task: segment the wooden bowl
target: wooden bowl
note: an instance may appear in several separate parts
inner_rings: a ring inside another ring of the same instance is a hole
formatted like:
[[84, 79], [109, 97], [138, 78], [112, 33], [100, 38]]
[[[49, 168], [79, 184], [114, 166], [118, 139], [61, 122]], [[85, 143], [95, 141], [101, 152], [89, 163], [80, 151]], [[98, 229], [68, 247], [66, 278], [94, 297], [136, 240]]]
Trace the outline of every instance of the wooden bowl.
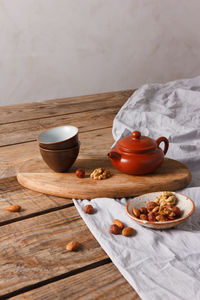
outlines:
[[181, 217], [173, 220], [162, 222], [148, 221], [139, 219], [134, 216], [132, 212], [133, 207], [138, 208], [143, 207], [147, 207], [147, 203], [151, 201], [155, 201], [155, 199], [163, 192], [154, 192], [152, 193], [148, 193], [134, 198], [129, 201], [126, 207], [126, 211], [129, 217], [136, 222], [141, 225], [149, 228], [156, 229], [168, 229], [178, 225], [185, 221], [188, 218], [193, 214], [195, 208], [194, 203], [190, 198], [180, 193], [172, 192], [172, 194], [174, 194], [178, 200], [176, 205], [179, 207], [182, 213]]
[[61, 126], [52, 128], [45, 131], [40, 134], [38, 138], [39, 146], [43, 148], [43, 149], [54, 150], [63, 150], [77, 146], [79, 142], [78, 139], [78, 128], [74, 126], [68, 125], [64, 126]]
[[68, 171], [75, 161], [79, 153], [80, 145], [79, 143], [77, 146], [68, 149], [62, 150], [50, 150], [39, 147], [41, 155], [46, 164], [53, 170], [56, 172], [64, 172]]

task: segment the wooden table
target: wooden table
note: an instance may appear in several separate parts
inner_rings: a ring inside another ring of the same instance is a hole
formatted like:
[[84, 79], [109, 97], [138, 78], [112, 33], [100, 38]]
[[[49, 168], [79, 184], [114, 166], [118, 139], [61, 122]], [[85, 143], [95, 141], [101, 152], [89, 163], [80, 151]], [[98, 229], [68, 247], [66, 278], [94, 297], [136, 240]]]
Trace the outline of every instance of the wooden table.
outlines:
[[[52, 299], [141, 299], [122, 276], [90, 232], [76, 210], [71, 199], [60, 198], [31, 191], [20, 186], [16, 179], [16, 173], [28, 165], [32, 159], [36, 164], [40, 157], [36, 140], [39, 133], [45, 129], [66, 124], [73, 124], [79, 128], [81, 144], [80, 154], [106, 154], [113, 142], [111, 129], [114, 117], [124, 103], [133, 92], [132, 90], [108, 93], [72, 98], [46, 101], [42, 102], [0, 107], [0, 208], [0, 260], [1, 264], [0, 277], [0, 299]], [[68, 241], [79, 240], [82, 246], [78, 252], [67, 252], [65, 247]], [[17, 204], [22, 207], [22, 211], [13, 213], [6, 211], [5, 207], [12, 204]]]

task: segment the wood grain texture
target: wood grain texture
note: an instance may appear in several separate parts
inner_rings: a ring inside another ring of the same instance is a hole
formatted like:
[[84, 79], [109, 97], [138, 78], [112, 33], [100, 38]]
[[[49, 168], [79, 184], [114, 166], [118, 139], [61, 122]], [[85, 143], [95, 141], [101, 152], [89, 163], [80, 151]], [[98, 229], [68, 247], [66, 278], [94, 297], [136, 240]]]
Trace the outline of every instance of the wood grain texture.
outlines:
[[[0, 233], [1, 237], [0, 244], [0, 259], [1, 263], [0, 284], [0, 296], [21, 288], [71, 271], [80, 268], [107, 258], [107, 256], [92, 235], [79, 215], [75, 207], [71, 207], [47, 214], [0, 227]], [[65, 247], [67, 243], [72, 240], [76, 240], [80, 242], [81, 246], [79, 251], [75, 252], [67, 252]]]
[[29, 300], [41, 300], [45, 299], [52, 300], [59, 300], [68, 299], [73, 300], [77, 299], [78, 300], [110, 299], [117, 300], [115, 299], [126, 300], [139, 300], [141, 299], [137, 294], [127, 282], [120, 274], [116, 267], [111, 263], [98, 267], [70, 277], [71, 278], [66, 278], [39, 288], [37, 289], [12, 298], [14, 300], [26, 299]]
[[[72, 200], [65, 198], [51, 196], [32, 191], [28, 189], [22, 187], [17, 181], [16, 176], [12, 177], [6, 178], [0, 180], [0, 225], [5, 224], [12, 221], [20, 220], [26, 217], [50, 211], [55, 209], [61, 208], [72, 204]], [[17, 204], [21, 206], [21, 210], [19, 212], [13, 213], [8, 212], [5, 208], [13, 204]]]
[[18, 122], [14, 124], [5, 124], [0, 126], [0, 147], [4, 146], [36, 140], [39, 134], [46, 129], [67, 124], [68, 125], [73, 125], [79, 128], [79, 132], [84, 132], [93, 130], [112, 126], [113, 120], [120, 108], [120, 106], [113, 106], [112, 108], [108, 108], [74, 114], [52, 117], [42, 119]]
[[[40, 155], [37, 142], [23, 143], [25, 144], [13, 145], [4, 147], [0, 147], [0, 178], [5, 178], [15, 176], [19, 172], [25, 172], [28, 166], [30, 168], [40, 166], [41, 168], [41, 155]], [[107, 153], [113, 143], [112, 132], [111, 127], [104, 129], [99, 129], [89, 132], [80, 133], [79, 138], [81, 142], [80, 152], [79, 156], [84, 155], [89, 155], [89, 154], [93, 155], [98, 153], [98, 155], [106, 156]], [[45, 163], [43, 166], [46, 171]]]
[[[1, 234], [0, 245], [1, 270], [0, 279], [0, 299], [6, 294], [18, 291], [18, 299], [22, 299], [25, 288], [33, 289], [33, 299], [48, 299], [54, 291], [58, 299], [63, 299], [60, 289], [66, 286], [70, 296], [70, 289], [75, 277], [77, 281], [76, 287], [77, 293], [74, 289], [74, 299], [87, 299], [90, 294], [99, 299], [111, 298], [116, 299], [116, 295], [123, 299], [138, 299], [136, 294], [114, 266], [110, 262], [108, 269], [106, 265], [85, 271], [89, 266], [109, 259], [105, 253], [90, 233], [74, 207], [62, 208], [66, 205], [72, 205], [71, 199], [59, 198], [42, 194], [20, 187], [15, 178], [16, 173], [42, 164], [36, 141], [32, 142], [42, 130], [50, 127], [62, 125], [67, 122], [78, 126], [80, 130], [81, 149], [80, 156], [84, 154], [94, 154], [105, 155], [113, 142], [111, 129], [114, 116], [119, 109], [132, 94], [133, 90], [115, 92], [79, 97], [0, 107], [0, 141], [0, 204], [1, 208], [0, 213], [1, 225], [7, 222], [15, 222], [0, 227]], [[66, 242], [77, 237], [82, 244], [81, 251], [74, 253], [67, 253], [65, 249]], [[5, 211], [3, 207], [16, 202], [23, 207], [20, 213], [12, 214]], [[46, 285], [47, 291], [37, 288], [39, 283], [51, 279], [56, 282]], [[95, 289], [88, 284], [90, 277], [94, 278]], [[62, 276], [67, 276], [63, 281], [55, 278]], [[72, 276], [72, 272], [83, 272]], [[127, 294], [121, 290], [126, 287]], [[59, 210], [51, 212], [54, 208]], [[98, 276], [103, 276], [103, 280]], [[31, 298], [31, 293], [27, 299]]]
[[[108, 158], [106, 157], [88, 157], [84, 158], [79, 158], [75, 163], [69, 173], [57, 173], [49, 171], [45, 172], [41, 171], [43, 163], [41, 160], [41, 168], [31, 170], [25, 173], [18, 173], [17, 178], [19, 183], [23, 186], [32, 190], [56, 196], [80, 199], [89, 199], [101, 197], [108, 197], [113, 198], [137, 196], [149, 192], [153, 192], [167, 190], [179, 190], [187, 186], [191, 180], [191, 176], [190, 172], [186, 166], [178, 161], [166, 158], [160, 168], [153, 173], [145, 175], [136, 176], [124, 174], [120, 172], [112, 166]], [[113, 175], [109, 178], [105, 180], [94, 180], [89, 176], [92, 171], [100, 167], [110, 170]], [[85, 169], [86, 173], [86, 177], [81, 179], [76, 177], [75, 172], [77, 168]]]
[[97, 94], [88, 95], [84, 96], [50, 100], [39, 102], [19, 104], [10, 106], [0, 106], [0, 113], [1, 117], [0, 120], [0, 124], [11, 123], [21, 121], [37, 119], [42, 118], [46, 118], [66, 114], [71, 114], [78, 113], [84, 111], [91, 110], [100, 109], [108, 107], [112, 107], [114, 105], [121, 105], [133, 94], [134, 90], [126, 90], [124, 91], [112, 92]]

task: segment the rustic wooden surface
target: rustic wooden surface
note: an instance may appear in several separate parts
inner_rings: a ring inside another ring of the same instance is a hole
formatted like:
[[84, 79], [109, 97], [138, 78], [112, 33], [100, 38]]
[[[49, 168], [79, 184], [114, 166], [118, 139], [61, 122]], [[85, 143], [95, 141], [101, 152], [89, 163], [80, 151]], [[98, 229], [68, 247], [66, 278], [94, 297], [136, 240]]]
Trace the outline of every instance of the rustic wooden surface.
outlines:
[[[42, 159], [36, 164], [27, 167], [27, 173], [18, 173], [17, 176], [18, 182], [23, 186], [32, 190], [55, 196], [79, 199], [89, 199], [101, 197], [108, 197], [112, 198], [137, 196], [149, 192], [153, 192], [169, 190], [174, 191], [179, 190], [185, 187], [190, 183], [191, 177], [189, 169], [183, 164], [175, 160], [165, 158], [161, 167], [151, 174], [137, 176], [129, 175], [122, 173], [113, 167], [107, 156], [98, 156], [96, 157], [88, 156], [78, 158], [71, 170], [67, 173], [56, 173], [50, 170], [45, 164]], [[95, 180], [89, 177], [91, 173], [94, 169], [101, 167], [111, 171], [112, 175], [111, 177], [105, 180]], [[81, 179], [75, 175], [75, 170], [80, 168], [85, 170], [85, 177]]]
[[[40, 163], [40, 156], [37, 145], [36, 139], [39, 133], [45, 129], [66, 124], [79, 126], [81, 145], [80, 155], [105, 155], [113, 142], [111, 130], [113, 118], [123, 104], [133, 92], [133, 90], [126, 91], [47, 101], [42, 102], [0, 107], [0, 225], [0, 257], [1, 263], [0, 286], [0, 299], [87, 299], [132, 299], [139, 300], [140, 298], [115, 267], [87, 228], [74, 206], [72, 200], [43, 194], [26, 189], [19, 185], [16, 179], [16, 174], [33, 167]], [[72, 253], [65, 251], [66, 243], [71, 240], [78, 240], [82, 245], [80, 251]], [[22, 208], [21, 212], [11, 213], [4, 209], [10, 204], [19, 204]]]

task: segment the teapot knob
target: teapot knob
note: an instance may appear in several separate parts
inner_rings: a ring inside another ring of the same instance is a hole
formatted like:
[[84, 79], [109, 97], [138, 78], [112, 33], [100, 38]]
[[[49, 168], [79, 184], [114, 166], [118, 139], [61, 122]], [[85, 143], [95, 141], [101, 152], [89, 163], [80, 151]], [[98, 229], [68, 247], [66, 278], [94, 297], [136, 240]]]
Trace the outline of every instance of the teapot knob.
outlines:
[[132, 133], [132, 139], [139, 139], [141, 137], [141, 133], [139, 131], [135, 131], [133, 132]]

